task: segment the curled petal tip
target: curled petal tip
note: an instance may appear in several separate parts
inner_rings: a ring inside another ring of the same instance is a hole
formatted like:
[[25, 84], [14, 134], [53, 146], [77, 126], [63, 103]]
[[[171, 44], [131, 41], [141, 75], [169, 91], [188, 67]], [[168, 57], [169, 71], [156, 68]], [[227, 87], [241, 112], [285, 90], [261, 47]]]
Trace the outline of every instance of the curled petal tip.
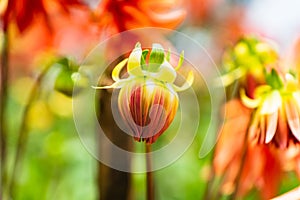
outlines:
[[183, 63], [184, 59], [184, 51], [182, 51], [180, 55], [180, 56], [177, 67], [175, 69], [176, 71], [179, 70]]
[[259, 105], [261, 101], [261, 98], [256, 99], [252, 99], [247, 96], [245, 91], [246, 90], [242, 89], [240, 91], [240, 96], [243, 103], [246, 107], [251, 108], [257, 108]]
[[118, 81], [120, 80], [119, 75], [121, 71], [127, 62], [128, 60], [128, 58], [125, 59], [119, 63], [117, 65], [113, 70], [112, 73], [112, 78], [114, 81]]
[[188, 75], [185, 83], [180, 87], [176, 86], [177, 85], [173, 85], [174, 89], [179, 92], [179, 91], [183, 91], [187, 89], [192, 86], [194, 79], [194, 74], [191, 70]]
[[143, 75], [142, 68], [141, 70], [141, 65], [140, 61], [142, 56], [142, 49], [140, 44], [138, 43], [137, 43], [134, 50], [131, 53], [128, 59], [127, 69], [128, 73], [132, 75], [139, 76]]
[[121, 88], [127, 80], [128, 79], [123, 79], [125, 80], [121, 80], [112, 84], [113, 85], [105, 86], [90, 86], [94, 89], [108, 89], [117, 88]]

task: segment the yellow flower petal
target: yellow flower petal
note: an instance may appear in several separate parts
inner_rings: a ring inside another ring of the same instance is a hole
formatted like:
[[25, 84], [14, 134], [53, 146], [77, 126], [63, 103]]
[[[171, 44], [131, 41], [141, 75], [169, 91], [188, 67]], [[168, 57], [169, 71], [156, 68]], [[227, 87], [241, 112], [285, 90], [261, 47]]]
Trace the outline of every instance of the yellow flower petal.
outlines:
[[142, 52], [141, 46], [138, 42], [135, 48], [131, 53], [128, 59], [127, 70], [130, 75], [139, 76], [143, 76], [143, 72], [142, 72], [140, 60], [141, 60]]
[[159, 72], [155, 75], [155, 79], [156, 77], [157, 79], [165, 82], [172, 83], [175, 81], [176, 77], [176, 75], [177, 75], [175, 70], [171, 65], [169, 62], [165, 61], [164, 62], [160, 67], [160, 68]]
[[258, 97], [264, 95], [266, 93], [270, 92], [272, 89], [272, 87], [268, 85], [263, 85], [258, 87], [257, 87], [254, 92], [254, 97]]
[[117, 66], [113, 69], [112, 74], [112, 78], [114, 81], [118, 81], [120, 80], [119, 76], [120, 72], [127, 62], [128, 60], [128, 58], [125, 59], [116, 65]]
[[261, 98], [253, 99], [249, 98], [246, 94], [244, 89], [241, 89], [240, 92], [240, 96], [243, 103], [246, 107], [251, 108], [257, 108], [261, 102]]
[[245, 75], [246, 71], [243, 67], [239, 67], [235, 69], [230, 72], [227, 73], [221, 76], [221, 78], [220, 83], [216, 84], [219, 85], [226, 87], [233, 83], [236, 80], [240, 78]]
[[183, 91], [189, 88], [189, 86], [190, 88], [194, 80], [194, 75], [192, 71], [190, 71], [187, 78], [185, 83], [180, 87], [179, 87], [175, 85], [173, 85], [175, 91]]

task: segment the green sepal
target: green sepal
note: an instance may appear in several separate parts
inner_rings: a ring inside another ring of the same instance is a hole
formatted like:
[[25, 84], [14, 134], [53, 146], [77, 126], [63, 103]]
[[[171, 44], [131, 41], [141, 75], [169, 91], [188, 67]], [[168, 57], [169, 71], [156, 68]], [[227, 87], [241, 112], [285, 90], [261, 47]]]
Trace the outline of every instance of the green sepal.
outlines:
[[71, 77], [72, 76], [72, 72], [70, 70], [66, 70], [62, 69], [57, 76], [55, 81], [54, 88], [58, 91], [68, 96], [72, 96], [73, 91], [74, 83]]
[[149, 64], [148, 71], [152, 72], [156, 72], [158, 71], [161, 64], [163, 63], [165, 56], [163, 47], [159, 44], [154, 43], [152, 46], [152, 50], [150, 54], [149, 60]]
[[283, 83], [275, 69], [273, 68], [270, 73], [266, 75], [266, 80], [267, 84], [271, 86], [274, 89], [279, 89], [283, 87]]
[[146, 66], [147, 68], [146, 63], [146, 58], [149, 52], [149, 51], [150, 50], [146, 49], [142, 51], [141, 62], [141, 66], [142, 70], [146, 70]]
[[180, 56], [177, 67], [175, 69], [176, 71], [179, 70], [183, 63], [184, 59], [184, 51], [182, 51], [180, 55]]
[[169, 62], [170, 61], [171, 49], [169, 48], [166, 56], [166, 60]]
[[72, 96], [73, 93], [74, 83], [73, 79], [71, 78], [72, 74], [77, 72], [79, 67], [74, 61], [66, 57], [60, 57], [62, 58], [58, 58], [52, 65], [56, 65], [60, 70], [55, 80], [54, 86], [55, 90], [56, 90], [68, 96]]

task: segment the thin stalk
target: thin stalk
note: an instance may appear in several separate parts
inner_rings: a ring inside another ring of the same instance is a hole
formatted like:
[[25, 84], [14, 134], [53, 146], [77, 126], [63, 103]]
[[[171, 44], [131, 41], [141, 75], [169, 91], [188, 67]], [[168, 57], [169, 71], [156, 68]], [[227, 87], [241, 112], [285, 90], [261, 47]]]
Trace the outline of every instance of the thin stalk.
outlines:
[[49, 64], [42, 70], [35, 80], [33, 86], [30, 91], [26, 106], [24, 108], [22, 119], [18, 135], [17, 147], [14, 162], [12, 174], [9, 186], [8, 187], [8, 195], [9, 193], [13, 199], [15, 194], [14, 190], [16, 185], [16, 177], [17, 173], [19, 170], [21, 162], [21, 160], [25, 152], [25, 150], [28, 138], [28, 129], [26, 125], [26, 121], [29, 109], [32, 105], [37, 95], [38, 95], [40, 84], [42, 80], [49, 70], [52, 65]]
[[[213, 192], [213, 187], [215, 184], [216, 173], [215, 172], [214, 167], [212, 167], [210, 177], [206, 186], [203, 198], [204, 199], [206, 200], [211, 199], [213, 198], [214, 190]], [[235, 97], [238, 91], [239, 85], [239, 81], [235, 81], [231, 87], [230, 90], [230, 94], [228, 99], [226, 99], [226, 101], [230, 101], [231, 100]], [[212, 159], [214, 158], [215, 152], [215, 148], [213, 148], [212, 153], [213, 154]], [[222, 177], [221, 179], [223, 179]]]
[[236, 182], [235, 190], [234, 191], [232, 195], [231, 194], [229, 199], [232, 199], [233, 200], [237, 198], [237, 196], [239, 189], [241, 181], [242, 173], [245, 165], [246, 159], [247, 149], [248, 147], [247, 142], [245, 142], [244, 147], [242, 151], [242, 158], [238, 173], [237, 177], [235, 182]]
[[241, 164], [240, 164], [238, 173], [236, 178], [235, 181], [236, 184], [235, 189], [232, 195], [228, 198], [233, 200], [237, 198], [238, 191], [240, 186], [242, 174], [246, 161], [246, 158], [248, 150], [248, 141], [247, 143], [248, 138], [248, 134], [251, 121], [252, 117], [253, 119], [253, 114], [252, 114], [249, 121], [249, 124], [248, 124], [245, 136], [244, 143], [242, 151], [242, 155]]
[[211, 197], [214, 183], [215, 181], [215, 171], [213, 167], [212, 167], [209, 178], [208, 182], [206, 186], [203, 199], [206, 200], [212, 199]]
[[9, 62], [8, 53], [9, 51], [8, 36], [7, 32], [4, 32], [2, 48], [1, 53], [1, 73], [0, 80], [1, 78], [0, 87], [1, 87], [0, 92], [0, 147], [0, 152], [1, 162], [0, 166], [1, 176], [0, 199], [2, 199], [3, 195], [4, 187], [6, 184], [6, 172], [5, 168], [6, 164], [6, 155], [7, 151], [6, 144], [6, 132], [5, 127], [6, 129], [5, 120], [5, 111], [7, 100], [8, 75]]
[[146, 175], [147, 189], [147, 200], [154, 200], [154, 181], [152, 169], [152, 158], [150, 152], [151, 154], [151, 144], [146, 144], [146, 163], [147, 171]]

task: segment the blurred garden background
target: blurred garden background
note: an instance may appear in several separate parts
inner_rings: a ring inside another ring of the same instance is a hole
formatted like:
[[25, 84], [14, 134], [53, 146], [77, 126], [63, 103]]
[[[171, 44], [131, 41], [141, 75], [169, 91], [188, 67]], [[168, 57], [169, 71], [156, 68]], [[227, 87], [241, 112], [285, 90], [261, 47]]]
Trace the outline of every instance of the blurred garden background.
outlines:
[[[0, 0], [1, 28], [0, 32], [1, 62], [1, 180], [0, 199], [32, 200], [53, 199], [61, 200], [126, 199], [146, 199], [146, 173], [127, 173], [112, 169], [101, 163], [87, 150], [77, 132], [73, 116], [72, 100], [82, 91], [74, 90], [74, 82], [79, 70], [89, 54], [98, 44], [121, 32], [138, 28], [156, 27], [175, 30], [186, 35], [204, 48], [222, 74], [228, 73], [239, 67], [246, 67], [247, 72], [257, 75], [259, 67], [267, 68], [271, 65], [282, 66], [282, 71], [290, 72], [297, 81], [300, 74], [300, 1], [294, 0], [157, 0]], [[215, 124], [215, 135], [221, 134], [216, 148], [203, 158], [199, 158], [199, 152], [209, 125], [211, 100], [201, 76], [196, 74], [193, 89], [197, 93], [200, 109], [200, 118], [196, 136], [193, 142], [180, 158], [169, 166], [154, 172], [155, 199], [169, 200], [218, 199], [270, 199], [290, 191], [300, 185], [300, 156], [297, 135], [300, 135], [300, 107], [295, 96], [296, 102], [293, 108], [296, 122], [291, 122], [289, 113], [285, 119], [290, 127], [288, 133], [294, 143], [286, 145], [280, 142], [285, 139], [278, 138], [274, 147], [264, 143], [257, 149], [247, 151], [248, 146], [243, 138], [250, 116], [251, 109], [245, 107], [239, 99], [239, 87], [245, 86], [248, 98], [255, 99], [249, 91], [263, 82], [260, 76], [252, 86], [247, 77], [236, 87], [225, 83], [227, 104], [221, 105], [219, 110], [220, 118], [225, 117], [224, 129]], [[110, 108], [110, 90], [102, 90], [97, 97], [99, 123], [103, 125], [112, 141], [125, 149], [143, 148], [123, 136], [110, 119], [111, 115], [105, 108]], [[157, 40], [173, 47], [173, 51], [179, 52], [185, 49], [177, 49], [171, 32], [166, 34], [154, 33]], [[172, 135], [172, 130], [177, 128], [175, 122], [161, 137], [154, 148], [160, 148]], [[101, 83], [109, 85], [113, 82], [110, 78], [112, 69], [121, 59], [109, 67]], [[122, 48], [122, 44], [117, 43], [105, 53], [106, 57], [96, 57], [104, 62], [116, 49]], [[279, 78], [272, 71], [266, 82], [275, 83]], [[239, 75], [224, 77], [235, 85]], [[300, 192], [295, 192], [288, 199], [300, 199]], [[142, 34], [141, 41], [155, 43]], [[83, 80], [83, 87], [92, 87], [88, 80]], [[299, 91], [300, 84], [296, 83], [293, 90]], [[194, 116], [185, 116], [190, 118], [192, 125]], [[93, 127], [87, 127], [87, 131], [93, 131]], [[226, 107], [227, 113], [222, 112]]]

